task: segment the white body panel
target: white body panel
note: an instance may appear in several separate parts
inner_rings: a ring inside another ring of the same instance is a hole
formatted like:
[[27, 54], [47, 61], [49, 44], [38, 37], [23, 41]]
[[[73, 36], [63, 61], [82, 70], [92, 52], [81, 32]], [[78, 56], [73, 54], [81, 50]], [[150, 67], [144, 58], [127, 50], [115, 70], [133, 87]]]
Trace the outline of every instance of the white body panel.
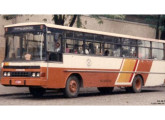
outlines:
[[[153, 61], [150, 72], [152, 73], [150, 75], [149, 73], [145, 86], [155, 86], [159, 85], [164, 84], [165, 74], [165, 61]], [[159, 74], [160, 72], [162, 74]], [[157, 72], [158, 74], [156, 74]]]

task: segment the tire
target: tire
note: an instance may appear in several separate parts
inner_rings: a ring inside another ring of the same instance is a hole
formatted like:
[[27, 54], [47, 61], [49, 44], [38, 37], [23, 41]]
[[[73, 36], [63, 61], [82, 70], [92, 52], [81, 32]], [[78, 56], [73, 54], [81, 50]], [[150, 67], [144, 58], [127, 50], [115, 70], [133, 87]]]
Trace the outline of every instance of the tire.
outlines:
[[75, 76], [70, 76], [67, 81], [66, 84], [65, 88], [64, 89], [64, 96], [68, 98], [74, 98], [78, 96], [80, 87], [80, 83], [77, 77]]
[[96, 89], [98, 89], [100, 93], [104, 94], [108, 94], [112, 93], [112, 92], [114, 88], [115, 87], [99, 87]]
[[140, 93], [142, 89], [143, 81], [143, 80], [140, 76], [136, 76], [133, 81], [132, 86], [133, 87], [126, 87], [126, 91], [129, 92], [136, 93]]
[[38, 87], [29, 87], [29, 89], [30, 93], [34, 96], [32, 97], [38, 98], [42, 97], [46, 90], [44, 88]]

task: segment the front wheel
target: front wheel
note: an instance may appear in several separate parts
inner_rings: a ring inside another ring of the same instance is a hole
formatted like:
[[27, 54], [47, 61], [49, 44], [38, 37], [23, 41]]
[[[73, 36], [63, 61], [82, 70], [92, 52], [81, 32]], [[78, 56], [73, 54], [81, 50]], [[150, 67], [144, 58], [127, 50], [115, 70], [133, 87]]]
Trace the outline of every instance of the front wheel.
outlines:
[[34, 96], [33, 97], [37, 98], [42, 97], [46, 90], [44, 88], [38, 87], [29, 87], [29, 89], [30, 93]]
[[64, 89], [64, 93], [65, 97], [70, 98], [77, 97], [79, 93], [80, 84], [78, 78], [75, 76], [70, 76], [67, 81], [66, 83], [66, 87]]

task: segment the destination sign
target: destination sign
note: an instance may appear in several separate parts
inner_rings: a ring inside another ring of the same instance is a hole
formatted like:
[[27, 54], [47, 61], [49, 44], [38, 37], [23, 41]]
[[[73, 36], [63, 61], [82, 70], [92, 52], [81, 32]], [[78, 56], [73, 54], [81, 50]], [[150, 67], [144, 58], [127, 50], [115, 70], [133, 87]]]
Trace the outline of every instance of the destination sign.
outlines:
[[35, 25], [37, 26], [24, 26], [12, 27], [8, 27], [6, 33], [14, 33], [27, 32], [41, 31], [45, 30], [43, 29], [42, 28], [41, 30], [40, 25]]
[[30, 31], [34, 30], [34, 27], [32, 26], [28, 26], [24, 27], [17, 27], [13, 28], [13, 31]]

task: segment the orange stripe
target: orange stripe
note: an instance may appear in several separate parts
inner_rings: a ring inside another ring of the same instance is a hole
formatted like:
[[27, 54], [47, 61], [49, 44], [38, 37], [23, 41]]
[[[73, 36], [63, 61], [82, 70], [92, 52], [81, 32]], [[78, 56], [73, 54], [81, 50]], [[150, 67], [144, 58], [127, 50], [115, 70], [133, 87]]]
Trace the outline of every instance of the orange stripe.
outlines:
[[[122, 72], [127, 71], [128, 71], [132, 72], [135, 68], [137, 61], [138, 60], [132, 59], [125, 59], [124, 63], [123, 64], [122, 71], [121, 69]], [[117, 81], [119, 83], [128, 83], [129, 82], [132, 75], [132, 73], [120, 73]]]

